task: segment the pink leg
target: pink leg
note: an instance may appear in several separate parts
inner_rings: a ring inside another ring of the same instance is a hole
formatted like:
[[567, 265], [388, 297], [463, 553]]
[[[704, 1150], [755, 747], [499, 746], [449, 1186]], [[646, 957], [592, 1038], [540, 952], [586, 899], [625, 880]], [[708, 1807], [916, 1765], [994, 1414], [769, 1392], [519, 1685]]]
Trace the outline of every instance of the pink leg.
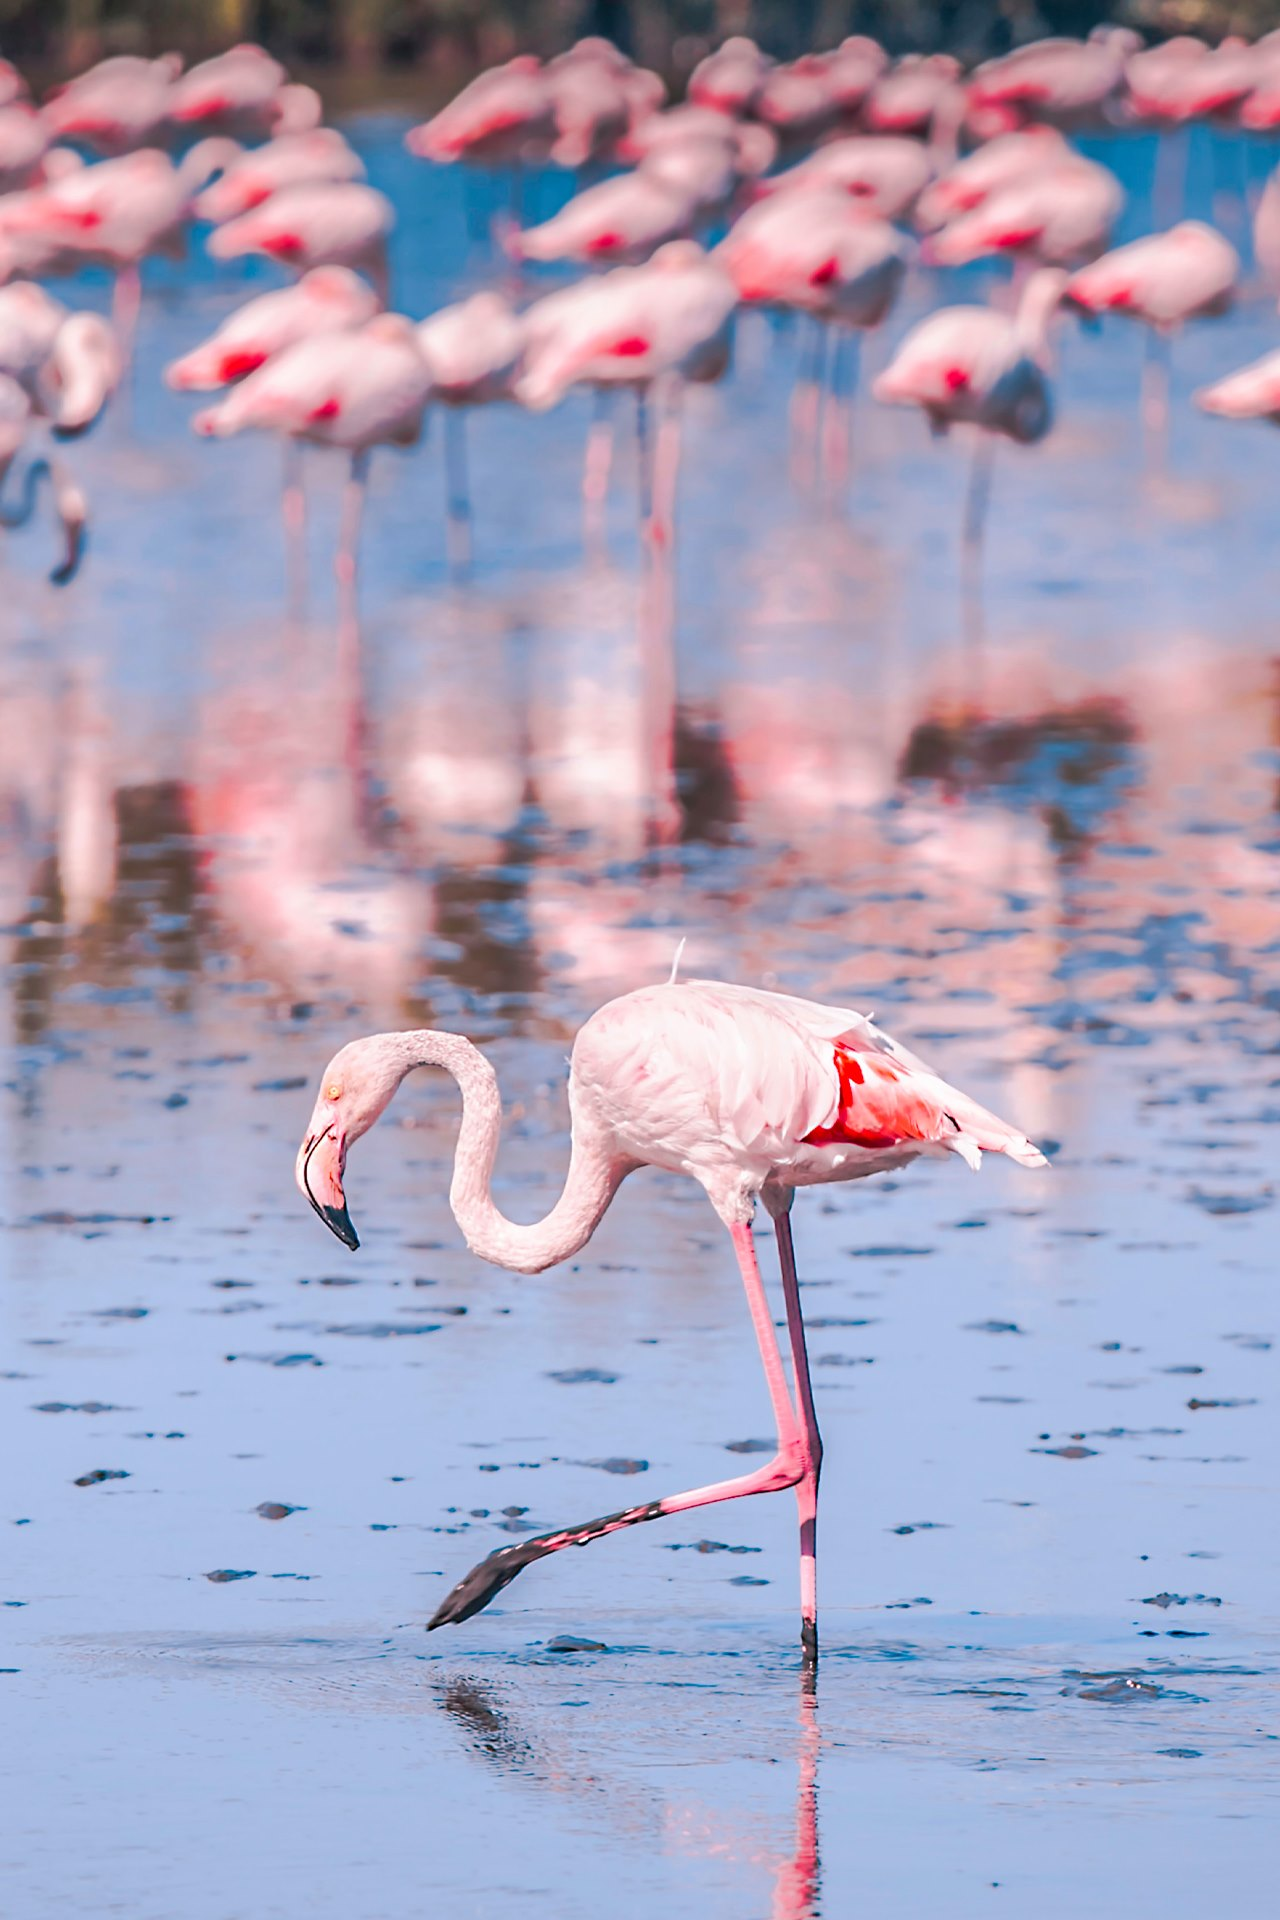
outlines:
[[584, 546], [593, 558], [603, 557], [605, 549], [606, 512], [615, 436], [611, 396], [598, 389], [595, 396], [595, 406], [584, 459], [583, 486]]
[[802, 349], [800, 366], [792, 392], [790, 411], [791, 443], [791, 478], [796, 487], [807, 488], [813, 484], [825, 356], [826, 330], [822, 322], [802, 316], [802, 324], [808, 324], [812, 329], [809, 347]]
[[282, 515], [286, 553], [286, 574], [288, 585], [288, 610], [290, 619], [299, 624], [305, 619], [307, 594], [306, 551], [306, 503], [302, 480], [302, 453], [300, 445], [290, 436], [283, 441]]
[[118, 341], [122, 368], [131, 368], [137, 323], [141, 301], [141, 287], [140, 270], [137, 264], [121, 266], [117, 273], [112, 298], [112, 322]]
[[649, 1502], [495, 1551], [479, 1564], [447, 1595], [428, 1623], [428, 1630], [467, 1619], [484, 1608], [525, 1566], [566, 1547], [579, 1546], [629, 1526], [716, 1503], [797, 1485], [804, 1473], [804, 1442], [788, 1392], [783, 1364], [749, 1226], [741, 1224], [731, 1229], [766, 1378], [778, 1434], [778, 1448], [772, 1460], [755, 1472]]
[[789, 1210], [777, 1213], [774, 1222], [778, 1246], [802, 1442], [803, 1474], [796, 1487], [800, 1523], [802, 1644], [806, 1668], [817, 1667], [817, 1629], [816, 1534], [819, 1477], [823, 1456], [810, 1375], [789, 1214]]

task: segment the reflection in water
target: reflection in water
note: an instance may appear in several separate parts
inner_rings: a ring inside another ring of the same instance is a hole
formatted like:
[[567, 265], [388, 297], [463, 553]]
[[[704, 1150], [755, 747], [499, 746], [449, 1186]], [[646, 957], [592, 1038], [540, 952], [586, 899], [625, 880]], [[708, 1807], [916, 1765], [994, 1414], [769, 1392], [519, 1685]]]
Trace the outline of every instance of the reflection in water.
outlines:
[[790, 1845], [763, 1845], [759, 1834], [747, 1824], [682, 1795], [656, 1807], [649, 1788], [638, 1790], [633, 1775], [613, 1777], [602, 1771], [598, 1752], [569, 1759], [562, 1748], [552, 1749], [546, 1731], [524, 1731], [501, 1686], [461, 1674], [448, 1678], [437, 1690], [438, 1704], [461, 1731], [469, 1749], [488, 1765], [587, 1806], [615, 1832], [660, 1835], [677, 1852], [736, 1864], [771, 1880], [770, 1920], [817, 1920], [821, 1887], [817, 1811], [821, 1733], [807, 1678], [791, 1747], [795, 1781]]

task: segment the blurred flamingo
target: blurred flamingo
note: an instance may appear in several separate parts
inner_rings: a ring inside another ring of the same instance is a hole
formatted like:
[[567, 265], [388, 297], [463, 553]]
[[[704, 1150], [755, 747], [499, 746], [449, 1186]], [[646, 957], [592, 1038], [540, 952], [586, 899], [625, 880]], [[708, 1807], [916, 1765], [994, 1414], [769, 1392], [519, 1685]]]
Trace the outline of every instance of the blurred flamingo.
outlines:
[[323, 265], [343, 265], [369, 273], [385, 305], [387, 298], [387, 239], [395, 220], [390, 202], [377, 190], [355, 180], [331, 182], [314, 179], [279, 189], [262, 204], [216, 227], [207, 241], [210, 256], [221, 261], [261, 253], [296, 271]]
[[162, 134], [169, 114], [174, 82], [182, 66], [177, 55], [152, 60], [130, 56], [117, 56], [103, 60], [49, 94], [40, 112], [51, 138], [79, 141], [106, 155], [123, 155]]
[[[1044, 1156], [1023, 1134], [948, 1084], [860, 1012], [710, 980], [676, 984], [628, 993], [602, 1007], [577, 1034], [570, 1066], [571, 1162], [563, 1193], [544, 1221], [518, 1226], [499, 1213], [490, 1191], [502, 1124], [495, 1072], [482, 1054], [460, 1035], [429, 1031], [380, 1034], [348, 1043], [329, 1063], [296, 1161], [296, 1183], [326, 1225], [350, 1248], [358, 1245], [342, 1186], [348, 1150], [382, 1115], [410, 1070], [438, 1065], [454, 1076], [463, 1095], [463, 1117], [450, 1192], [451, 1207], [473, 1254], [513, 1270], [535, 1273], [572, 1256], [589, 1240], [626, 1175], [642, 1166], [659, 1166], [697, 1180], [731, 1236], [748, 1301], [778, 1431], [774, 1458], [752, 1473], [657, 1500], [500, 1549], [474, 1568], [441, 1602], [428, 1626], [459, 1622], [480, 1611], [526, 1567], [551, 1553], [648, 1521], [740, 1497], [796, 1487], [800, 1524], [801, 1639], [805, 1668], [817, 1664], [816, 1523], [821, 1450], [789, 1215], [797, 1187], [854, 1179], [953, 1152], [977, 1170], [983, 1150], [1001, 1152], [1025, 1167], [1044, 1166]], [[795, 1386], [792, 1400], [755, 1249], [751, 1222], [760, 1201], [774, 1220]]]
[[[881, 325], [901, 289], [909, 257], [909, 244], [892, 225], [860, 210], [862, 205], [834, 187], [771, 196], [747, 210], [715, 253], [746, 304], [772, 306], [812, 315], [816, 321], [814, 359], [797, 380], [792, 399], [793, 466], [799, 479], [807, 478], [822, 419], [823, 477], [837, 484], [847, 472], [851, 409], [857, 385], [856, 344], [860, 333]], [[828, 331], [834, 338], [829, 399], [822, 401], [827, 388], [826, 345]], [[842, 350], [847, 343], [856, 353], [852, 373], [846, 377]]]
[[1113, 312], [1143, 321], [1148, 329], [1142, 388], [1142, 416], [1150, 447], [1162, 446], [1168, 423], [1169, 338], [1190, 319], [1225, 314], [1233, 304], [1240, 267], [1237, 252], [1219, 232], [1203, 223], [1187, 220], [1164, 233], [1150, 235], [1109, 252], [1070, 278], [1064, 298], [1089, 315]]
[[[313, 268], [292, 286], [256, 297], [231, 313], [210, 338], [168, 365], [164, 375], [167, 385], [179, 391], [208, 391], [234, 384], [295, 343], [317, 335], [351, 330], [366, 324], [379, 310], [379, 300], [367, 283], [348, 268], [331, 266]], [[290, 608], [299, 620], [305, 605], [305, 498], [302, 487], [301, 448], [296, 438], [285, 437], [282, 501]]]
[[977, 306], [955, 306], [936, 312], [912, 329], [874, 385], [875, 397], [885, 403], [919, 407], [936, 434], [962, 423], [977, 428], [963, 527], [963, 546], [972, 582], [976, 584], [990, 485], [991, 466], [997, 434], [1023, 445], [1037, 444], [1053, 422], [1049, 367], [1049, 327], [1069, 278], [1059, 269], [1043, 267], [1029, 276], [1013, 316]]
[[174, 81], [168, 100], [168, 117], [177, 127], [258, 140], [276, 133], [298, 133], [319, 126], [322, 111], [319, 97], [311, 88], [290, 83], [283, 67], [260, 46], [246, 42], [194, 66]]
[[932, 166], [927, 150], [918, 142], [904, 137], [888, 136], [849, 136], [828, 142], [803, 161], [761, 183], [760, 192], [771, 195], [830, 188], [842, 191], [858, 202], [865, 211], [888, 220], [900, 220], [910, 212], [931, 178]]
[[444, 405], [447, 529], [451, 565], [466, 570], [471, 560], [471, 509], [467, 477], [465, 409], [511, 398], [524, 343], [524, 323], [501, 294], [484, 292], [433, 313], [416, 328], [419, 345], [432, 375], [432, 398]]
[[197, 198], [194, 209], [198, 218], [218, 224], [253, 210], [283, 188], [314, 182], [358, 181], [364, 178], [364, 165], [342, 135], [333, 128], [317, 128], [309, 132], [282, 135], [229, 161], [219, 178]]
[[221, 403], [194, 416], [195, 431], [223, 438], [253, 427], [344, 451], [351, 457], [335, 563], [344, 632], [354, 632], [358, 544], [371, 451], [379, 445], [410, 446], [417, 441], [432, 380], [411, 324], [399, 315], [381, 314], [357, 331], [321, 334], [299, 341], [247, 376]]

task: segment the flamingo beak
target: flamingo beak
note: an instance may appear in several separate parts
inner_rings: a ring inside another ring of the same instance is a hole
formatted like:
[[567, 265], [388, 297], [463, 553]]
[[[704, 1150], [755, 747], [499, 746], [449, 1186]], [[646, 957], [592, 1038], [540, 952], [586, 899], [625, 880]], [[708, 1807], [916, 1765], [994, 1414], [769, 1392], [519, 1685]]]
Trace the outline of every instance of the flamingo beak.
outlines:
[[342, 1182], [346, 1153], [345, 1143], [339, 1139], [332, 1123], [318, 1134], [308, 1134], [299, 1151], [296, 1166], [297, 1184], [321, 1220], [349, 1249], [356, 1250], [360, 1243], [348, 1212]]

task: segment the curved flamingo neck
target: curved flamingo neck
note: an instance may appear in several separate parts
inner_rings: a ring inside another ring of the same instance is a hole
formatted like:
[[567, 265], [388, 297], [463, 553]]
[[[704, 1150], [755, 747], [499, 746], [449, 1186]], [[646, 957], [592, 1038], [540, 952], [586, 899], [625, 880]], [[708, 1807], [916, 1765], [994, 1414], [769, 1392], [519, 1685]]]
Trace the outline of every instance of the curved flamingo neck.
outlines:
[[510, 1221], [493, 1202], [491, 1180], [501, 1135], [502, 1109], [496, 1074], [488, 1059], [464, 1037], [430, 1030], [395, 1035], [405, 1074], [420, 1066], [439, 1066], [452, 1075], [462, 1093], [463, 1111], [449, 1196], [451, 1208], [471, 1251], [489, 1262], [518, 1272], [537, 1273], [570, 1257], [589, 1240], [627, 1170], [599, 1141], [580, 1129], [575, 1112], [569, 1170], [559, 1199], [543, 1220], [526, 1225]]

